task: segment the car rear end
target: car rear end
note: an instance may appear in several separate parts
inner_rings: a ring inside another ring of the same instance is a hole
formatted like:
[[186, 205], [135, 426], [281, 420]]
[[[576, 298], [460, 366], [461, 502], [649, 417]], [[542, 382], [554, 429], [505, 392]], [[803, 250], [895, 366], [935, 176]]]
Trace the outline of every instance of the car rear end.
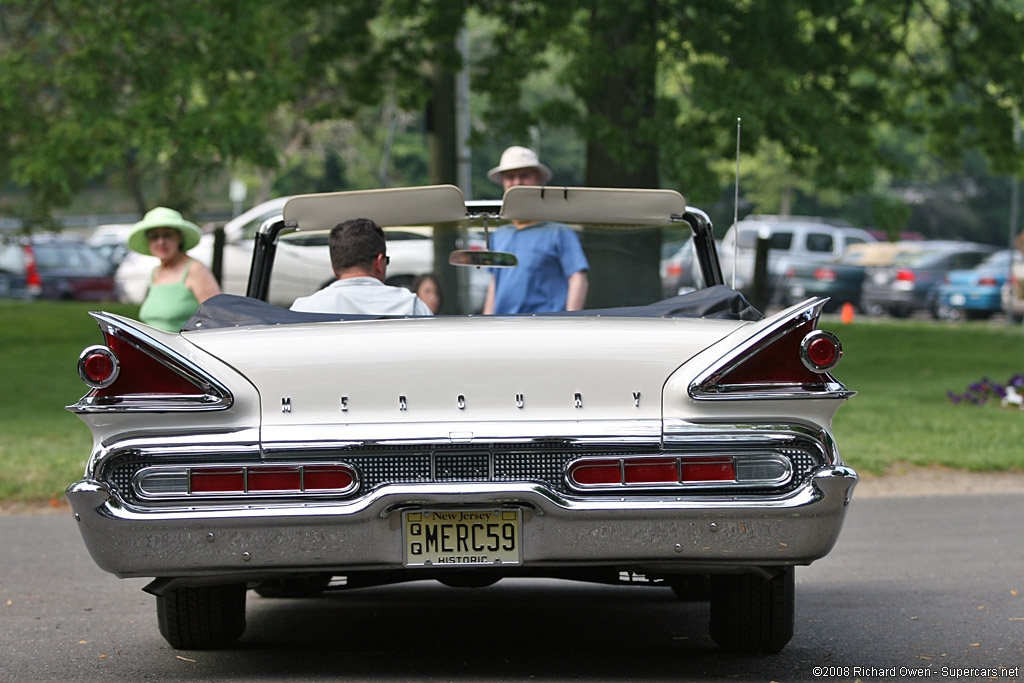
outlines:
[[[93, 389], [71, 408], [91, 427], [96, 444], [83, 478], [67, 492], [87, 545], [100, 567], [121, 576], [158, 577], [150, 590], [164, 597], [186, 587], [244, 585], [344, 575], [353, 586], [433, 577], [449, 583], [489, 581], [506, 576], [552, 576], [610, 581], [624, 572], [644, 574], [667, 585], [690, 576], [757, 576], [791, 585], [793, 568], [824, 556], [836, 540], [857, 475], [844, 466], [831, 435], [831, 414], [851, 394], [828, 373], [842, 352], [834, 337], [815, 328], [821, 302], [806, 304], [759, 323], [687, 319], [541, 318], [364, 321], [164, 334], [117, 316], [97, 314], [106, 344], [84, 351], [79, 371]], [[773, 650], [789, 641], [774, 621], [754, 642], [732, 643], [740, 649]]]

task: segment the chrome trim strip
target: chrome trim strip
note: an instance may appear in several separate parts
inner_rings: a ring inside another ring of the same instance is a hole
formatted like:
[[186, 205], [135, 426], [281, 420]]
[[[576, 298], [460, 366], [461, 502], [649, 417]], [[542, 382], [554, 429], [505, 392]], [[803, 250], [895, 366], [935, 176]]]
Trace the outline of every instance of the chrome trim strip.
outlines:
[[843, 463], [834, 439], [827, 430], [796, 423], [735, 423], [719, 424], [712, 422], [697, 423], [679, 419], [665, 419], [664, 424], [664, 438], [666, 455], [673, 453], [673, 449], [688, 445], [698, 445], [703, 442], [708, 441], [719, 447], [735, 448], [745, 444], [755, 445], [759, 443], [787, 441], [799, 441], [813, 447], [827, 464], [837, 466]]
[[227, 430], [220, 433], [206, 432], [199, 434], [161, 434], [156, 436], [128, 438], [102, 444], [94, 450], [86, 466], [85, 476], [92, 479], [110, 459], [126, 455], [142, 458], [201, 458], [205, 456], [259, 460], [262, 455], [259, 443], [259, 431], [254, 427], [235, 430]]
[[544, 421], [518, 422], [473, 422], [469, 432], [467, 423], [452, 422], [391, 424], [387, 423], [289, 426], [281, 425], [265, 425], [262, 430], [263, 448], [267, 455], [284, 456], [291, 452], [334, 450], [358, 447], [423, 446], [452, 444], [452, 433], [459, 435], [459, 443], [484, 444], [611, 445], [637, 447], [658, 447], [662, 440], [662, 422], [659, 418], [642, 420]]
[[[170, 397], [159, 395], [112, 396], [102, 397], [86, 395], [75, 404], [66, 407], [69, 411], [82, 413], [106, 411], [115, 412], [173, 412], [201, 410], [206, 411], [228, 409], [233, 403], [234, 399], [228, 388], [191, 360], [143, 331], [119, 320], [110, 314], [95, 311], [90, 313], [104, 332], [130, 345], [196, 385], [204, 394], [184, 395]], [[147, 346], [158, 354], [151, 353]]]
[[688, 388], [689, 397], [697, 401], [710, 400], [811, 399], [848, 399], [857, 392], [846, 390], [845, 386], [828, 373], [822, 373], [822, 383], [804, 384], [805, 383], [742, 385], [722, 384], [720, 379], [750, 356], [760, 351], [792, 329], [804, 323], [817, 321], [826, 302], [820, 298], [812, 298], [796, 306], [788, 316], [782, 317], [733, 347], [693, 379]]

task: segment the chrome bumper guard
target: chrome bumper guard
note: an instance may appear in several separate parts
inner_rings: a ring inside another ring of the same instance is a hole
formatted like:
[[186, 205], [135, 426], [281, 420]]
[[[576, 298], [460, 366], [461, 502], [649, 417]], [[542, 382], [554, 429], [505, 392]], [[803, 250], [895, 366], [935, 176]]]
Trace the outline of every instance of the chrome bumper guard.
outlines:
[[711, 498], [661, 497], [564, 497], [536, 484], [427, 484], [386, 486], [353, 503], [290, 503], [208, 508], [141, 509], [127, 504], [111, 489], [87, 478], [72, 485], [66, 493], [90, 554], [101, 568], [122, 577], [190, 577], [312, 571], [347, 571], [403, 568], [401, 510], [413, 508], [474, 507], [484, 509], [515, 507], [522, 509], [522, 565], [537, 567], [644, 565], [707, 567], [775, 566], [808, 564], [829, 552], [838, 536], [858, 475], [846, 466], [823, 466], [802, 485], [785, 495], [731, 495]]

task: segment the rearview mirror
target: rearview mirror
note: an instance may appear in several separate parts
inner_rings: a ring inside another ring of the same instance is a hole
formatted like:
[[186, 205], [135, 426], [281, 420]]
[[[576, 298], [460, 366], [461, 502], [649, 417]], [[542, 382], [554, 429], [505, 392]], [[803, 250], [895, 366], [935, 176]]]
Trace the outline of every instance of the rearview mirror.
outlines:
[[517, 258], [513, 253], [478, 250], [455, 250], [449, 254], [449, 264], [457, 266], [500, 267], [515, 267], [519, 264]]

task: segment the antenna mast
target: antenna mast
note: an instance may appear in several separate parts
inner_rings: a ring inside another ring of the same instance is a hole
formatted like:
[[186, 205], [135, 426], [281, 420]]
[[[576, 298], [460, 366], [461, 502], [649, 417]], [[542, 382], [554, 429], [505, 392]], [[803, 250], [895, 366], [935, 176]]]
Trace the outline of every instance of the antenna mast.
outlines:
[[735, 289], [736, 283], [736, 273], [738, 265], [738, 199], [739, 177], [740, 148], [741, 126], [741, 118], [737, 117], [736, 147], [736, 164], [734, 194], [734, 221], [733, 225], [734, 247], [732, 275], [732, 288]]

